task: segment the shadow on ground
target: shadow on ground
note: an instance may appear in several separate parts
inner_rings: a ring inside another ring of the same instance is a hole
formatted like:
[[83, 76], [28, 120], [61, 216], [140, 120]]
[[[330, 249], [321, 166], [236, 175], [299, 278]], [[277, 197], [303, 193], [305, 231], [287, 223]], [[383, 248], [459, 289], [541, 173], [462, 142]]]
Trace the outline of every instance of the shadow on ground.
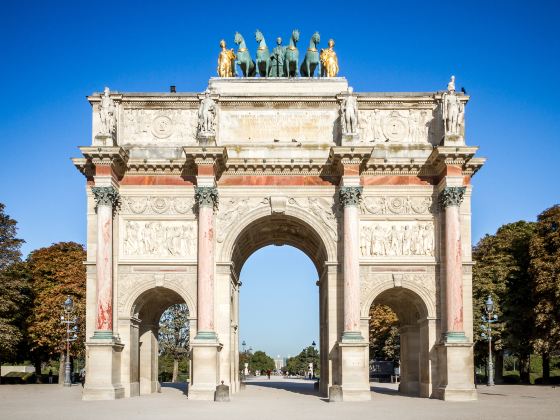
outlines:
[[373, 393], [381, 394], [389, 396], [401, 397], [416, 398], [421, 398], [417, 395], [411, 394], [405, 394], [398, 391], [398, 389], [389, 386], [377, 385], [370, 385], [370, 391], [375, 392]]
[[320, 395], [318, 390], [314, 389], [314, 381], [304, 382], [288, 382], [283, 380], [273, 379], [264, 379], [262, 380], [252, 380], [245, 382], [246, 387], [256, 386], [277, 389], [305, 395], [310, 395], [319, 397]]
[[175, 383], [169, 382], [160, 382], [162, 388], [171, 388], [179, 390], [185, 393], [186, 395], [187, 391], [187, 383], [185, 382], [179, 382]]

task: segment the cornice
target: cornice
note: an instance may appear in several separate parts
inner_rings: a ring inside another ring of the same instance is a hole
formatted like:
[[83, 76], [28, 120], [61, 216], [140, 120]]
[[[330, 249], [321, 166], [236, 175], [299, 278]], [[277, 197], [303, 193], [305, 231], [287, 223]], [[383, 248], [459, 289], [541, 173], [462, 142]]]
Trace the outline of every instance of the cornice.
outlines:
[[463, 175], [474, 175], [483, 165], [486, 159], [484, 158], [473, 158], [479, 147], [465, 146], [436, 146], [426, 161], [426, 164], [432, 167], [437, 174], [441, 173], [448, 165], [461, 167]]
[[[129, 154], [127, 150], [117, 146], [113, 147], [87, 146], [79, 148], [86, 161], [86, 162], [78, 160], [76, 162], [79, 166], [78, 169], [87, 176], [85, 171], [91, 170], [91, 166], [110, 166], [118, 177], [122, 177], [126, 169], [126, 165], [129, 158]], [[83, 167], [84, 172], [79, 168]]]

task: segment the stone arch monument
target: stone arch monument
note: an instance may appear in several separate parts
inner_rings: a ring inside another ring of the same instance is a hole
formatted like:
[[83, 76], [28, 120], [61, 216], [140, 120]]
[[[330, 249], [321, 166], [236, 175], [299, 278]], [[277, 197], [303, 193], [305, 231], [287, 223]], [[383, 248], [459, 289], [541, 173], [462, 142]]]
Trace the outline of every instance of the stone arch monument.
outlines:
[[464, 109], [469, 97], [450, 88], [439, 92], [403, 93], [352, 92], [345, 78], [228, 78], [211, 78], [204, 93], [130, 93], [105, 91], [87, 97], [93, 108], [92, 141], [73, 162], [86, 178], [87, 212], [87, 369], [84, 399], [114, 399], [157, 391], [157, 318], [172, 303], [187, 303], [190, 316], [192, 377], [188, 398], [213, 399], [215, 388], [222, 380], [234, 395], [239, 389], [239, 274], [245, 261], [256, 249], [271, 244], [290, 244], [305, 252], [317, 267], [320, 310], [321, 393], [328, 396], [331, 385], [342, 386], [343, 400], [370, 400], [368, 340], [368, 316], [372, 301], [392, 306], [402, 321], [402, 391], [449, 400], [476, 399], [473, 378], [471, 278], [471, 178], [484, 162], [465, 141]]

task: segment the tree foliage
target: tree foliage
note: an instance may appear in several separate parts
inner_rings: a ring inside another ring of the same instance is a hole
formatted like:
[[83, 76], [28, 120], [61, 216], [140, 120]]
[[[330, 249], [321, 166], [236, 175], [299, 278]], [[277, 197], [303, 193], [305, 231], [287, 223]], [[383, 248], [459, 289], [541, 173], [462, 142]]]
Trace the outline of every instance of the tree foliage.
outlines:
[[544, 363], [543, 376], [547, 381], [549, 373], [549, 356], [552, 351], [560, 349], [560, 209], [560, 205], [556, 205], [539, 214], [535, 229], [535, 233], [530, 240], [530, 272], [533, 277], [532, 289], [534, 303], [533, 310], [535, 331], [533, 342], [536, 350], [543, 355]]
[[173, 358], [173, 367], [172, 382], [177, 382], [179, 366], [179, 360], [187, 358], [189, 346], [189, 335], [188, 308], [186, 304], [176, 304], [169, 307], [161, 316], [159, 324], [159, 343], [160, 355]]
[[275, 370], [275, 365], [274, 360], [263, 351], [256, 351], [251, 357], [249, 361], [249, 370], [252, 372], [256, 372], [257, 370], [261, 372], [265, 372], [269, 370]]
[[85, 309], [86, 275], [85, 267], [83, 263], [86, 258], [86, 254], [82, 245], [72, 242], [63, 242], [33, 251], [29, 256], [27, 261], [33, 296], [33, 307], [29, 322], [29, 344], [33, 359], [46, 360], [57, 357], [64, 351], [66, 342], [66, 325], [61, 323], [61, 316], [63, 312], [63, 304], [67, 296], [72, 297], [74, 304], [73, 316], [77, 317], [78, 339], [72, 343], [71, 351], [73, 356], [83, 356], [85, 336]]
[[492, 329], [493, 344], [496, 351], [500, 351], [506, 348], [520, 357], [523, 373], [528, 379], [528, 363], [531, 350], [531, 334], [533, 322], [531, 314], [533, 303], [531, 292], [531, 277], [529, 271], [529, 243], [534, 230], [534, 223], [521, 221], [504, 225], [498, 229], [495, 235], [485, 235], [473, 249], [473, 258], [476, 263], [473, 269], [473, 312], [475, 351], [475, 355], [480, 362], [487, 356], [487, 343], [481, 335], [482, 314], [484, 315], [484, 304], [488, 296], [492, 296], [494, 303], [494, 314], [498, 315], [499, 322], [493, 324]]
[[400, 355], [400, 336], [398, 331], [399, 325], [398, 317], [389, 306], [373, 303], [370, 309], [369, 331], [370, 351], [370, 358], [381, 360], [391, 360], [395, 361], [399, 359]]
[[320, 359], [318, 350], [313, 346], [309, 346], [303, 349], [297, 356], [292, 357], [287, 360], [286, 370], [289, 374], [296, 375], [306, 375], [309, 369], [309, 363], [313, 363], [314, 372], [317, 376], [320, 372]]
[[28, 278], [25, 273], [25, 265], [20, 262], [21, 254], [20, 250], [23, 240], [16, 238], [17, 228], [17, 222], [4, 212], [5, 206], [0, 202], [0, 359], [12, 358], [16, 357], [18, 346], [24, 337], [25, 308], [29, 307], [29, 297]]

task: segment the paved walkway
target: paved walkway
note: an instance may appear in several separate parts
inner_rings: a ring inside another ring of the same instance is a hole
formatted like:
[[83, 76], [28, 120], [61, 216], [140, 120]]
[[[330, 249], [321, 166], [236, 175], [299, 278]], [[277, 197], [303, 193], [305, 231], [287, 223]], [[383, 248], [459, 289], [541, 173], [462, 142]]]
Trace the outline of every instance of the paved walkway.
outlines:
[[82, 420], [141, 419], [266, 420], [287, 419], [322, 420], [409, 419], [413, 420], [428, 419], [470, 419], [547, 419], [560, 418], [560, 388], [537, 386], [503, 385], [490, 388], [483, 386], [479, 387], [479, 401], [466, 403], [454, 403], [402, 396], [397, 393], [394, 384], [372, 384], [372, 401], [355, 403], [328, 403], [315, 394], [311, 381], [276, 378], [249, 380], [245, 389], [234, 397], [230, 403], [219, 403], [188, 400], [180, 389], [168, 386], [162, 387], [162, 393], [114, 401], [98, 402], [81, 402], [81, 387], [63, 388], [56, 385], [0, 385], [0, 418], [8, 420], [15, 419], [77, 419]]

